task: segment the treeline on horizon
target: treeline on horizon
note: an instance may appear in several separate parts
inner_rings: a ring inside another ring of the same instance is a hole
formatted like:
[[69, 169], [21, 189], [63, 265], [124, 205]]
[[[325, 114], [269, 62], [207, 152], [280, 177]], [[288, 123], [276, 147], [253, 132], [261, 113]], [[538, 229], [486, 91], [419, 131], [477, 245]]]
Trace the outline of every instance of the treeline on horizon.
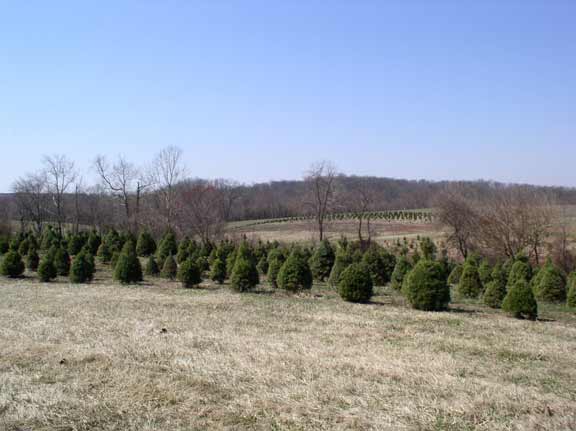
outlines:
[[[45, 224], [66, 225], [76, 231], [83, 227], [103, 231], [109, 228], [128, 229], [135, 232], [145, 227], [160, 236], [168, 226], [183, 235], [194, 235], [205, 241], [222, 233], [225, 223], [234, 221], [306, 216], [325, 217], [326, 213], [367, 213], [371, 211], [406, 210], [435, 207], [438, 196], [447, 189], [456, 185], [465, 186], [467, 192], [479, 199], [500, 190], [520, 189], [553, 195], [556, 203], [563, 205], [576, 204], [576, 188], [507, 184], [483, 180], [471, 181], [445, 181], [405, 180], [381, 177], [344, 175], [327, 162], [313, 165], [308, 173], [300, 180], [281, 181], [253, 184], [244, 184], [225, 179], [209, 180], [194, 178], [183, 162], [181, 149], [169, 147], [160, 152], [148, 166], [138, 167], [121, 156], [111, 161], [102, 156], [96, 158], [93, 169], [99, 181], [87, 186], [71, 161], [64, 156], [44, 156], [42, 169], [32, 173], [24, 173], [13, 182], [12, 193], [0, 195], [0, 222], [12, 226], [14, 222], [20, 222], [21, 230], [33, 229], [39, 232]], [[313, 195], [320, 190], [329, 190], [329, 196], [324, 203]]]

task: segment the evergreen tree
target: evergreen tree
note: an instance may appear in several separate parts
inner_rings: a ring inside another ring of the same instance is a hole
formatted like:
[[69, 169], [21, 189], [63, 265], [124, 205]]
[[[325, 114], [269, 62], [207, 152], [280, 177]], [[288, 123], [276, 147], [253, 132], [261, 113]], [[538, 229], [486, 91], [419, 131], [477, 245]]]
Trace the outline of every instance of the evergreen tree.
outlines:
[[391, 286], [396, 290], [401, 290], [405, 278], [407, 274], [411, 271], [412, 267], [406, 256], [403, 253], [397, 261], [395, 268], [392, 274], [391, 281]]
[[93, 256], [97, 254], [99, 248], [102, 241], [101, 237], [100, 236], [95, 230], [91, 231], [87, 239], [86, 243], [88, 247], [90, 252]]
[[576, 272], [572, 272], [568, 278], [568, 285], [567, 302], [567, 306], [572, 308], [576, 308]]
[[162, 269], [161, 276], [168, 279], [173, 280], [176, 278], [177, 272], [177, 265], [175, 260], [171, 253], [164, 259], [164, 263]]
[[257, 286], [259, 282], [259, 276], [257, 268], [253, 261], [244, 255], [239, 253], [236, 259], [230, 280], [232, 288], [240, 292], [247, 291]]
[[102, 242], [98, 249], [97, 254], [98, 257], [100, 261], [104, 264], [110, 263], [112, 258], [112, 252], [108, 243], [104, 241], [105, 242]]
[[223, 284], [226, 278], [226, 265], [221, 258], [215, 258], [212, 264], [210, 275], [210, 279], [218, 283], [219, 284]]
[[537, 300], [548, 302], [565, 302], [567, 294], [566, 287], [566, 278], [564, 274], [561, 270], [554, 266], [552, 262], [549, 259], [546, 264], [539, 272], [537, 276], [539, 282], [534, 287], [534, 292]]
[[478, 271], [482, 285], [485, 286], [491, 281], [491, 276], [493, 269], [490, 264], [486, 259], [483, 259], [478, 269]]
[[362, 303], [369, 302], [373, 294], [373, 283], [369, 268], [365, 265], [361, 263], [354, 263], [347, 268], [341, 275], [338, 285], [338, 291], [340, 295], [345, 301]]
[[337, 252], [335, 257], [335, 261], [330, 274], [329, 280], [329, 284], [334, 287], [337, 287], [341, 275], [347, 267], [353, 263], [353, 257], [349, 247], [340, 247]]
[[270, 250], [268, 257], [268, 262], [269, 264], [267, 276], [268, 281], [272, 287], [277, 288], [277, 277], [280, 270], [285, 261], [285, 257], [281, 250], [277, 248]]
[[30, 247], [28, 253], [26, 257], [26, 267], [29, 271], [36, 272], [38, 268], [39, 262], [39, 256], [36, 250], [37, 249]]
[[502, 304], [502, 309], [516, 318], [525, 318], [531, 320], [537, 320], [538, 310], [537, 303], [532, 290], [528, 282], [522, 278], [518, 278], [516, 282], [510, 287]]
[[116, 266], [120, 256], [120, 252], [118, 251], [113, 251], [110, 261], [110, 266], [112, 270], [114, 270]]
[[182, 283], [184, 288], [190, 288], [194, 287], [198, 285], [202, 282], [201, 271], [200, 269], [194, 260], [188, 257], [181, 265], [178, 271], [178, 280]]
[[147, 262], [145, 268], [145, 274], [149, 276], [156, 276], [161, 273], [157, 263], [154, 254], [149, 254]]
[[175, 235], [170, 229], [164, 236], [161, 241], [157, 250], [156, 256], [158, 261], [159, 265], [163, 266], [165, 259], [169, 256], [174, 256], [177, 252], [177, 243]]
[[282, 266], [277, 277], [277, 285], [282, 289], [293, 292], [301, 290], [307, 290], [311, 288], [313, 279], [311, 271], [306, 258], [306, 254], [299, 248], [294, 248], [286, 261]]
[[114, 270], [114, 279], [123, 284], [137, 283], [143, 280], [142, 268], [139, 259], [136, 254], [134, 243], [131, 241], [127, 241], [124, 245]]
[[509, 288], [517, 283], [515, 282], [522, 280], [528, 283], [531, 281], [532, 275], [532, 270], [529, 264], [522, 259], [514, 262], [514, 263], [511, 267], [509, 275], [507, 284]]
[[[190, 257], [193, 257], [189, 254], [190, 243], [191, 243], [189, 238], [185, 237], [180, 243], [178, 246], [178, 250], [177, 252], [176, 259], [177, 263], [181, 264], [182, 263]], [[194, 256], [193, 258], [197, 259], [198, 257]]]
[[80, 235], [74, 235], [70, 237], [68, 244], [68, 253], [73, 256], [77, 255], [81, 251], [84, 246], [85, 242], [83, 237]]
[[457, 286], [457, 294], [462, 298], [477, 298], [482, 293], [483, 289], [482, 283], [478, 272], [478, 268], [474, 260], [468, 259], [467, 260], [464, 265], [460, 279], [460, 280]]
[[136, 248], [136, 252], [138, 256], [148, 257], [156, 252], [156, 243], [150, 232], [146, 231], [141, 232], [138, 238]]
[[49, 254], [46, 254], [40, 261], [38, 268], [38, 274], [40, 281], [45, 282], [49, 282], [57, 277], [57, 271], [52, 258]]
[[309, 261], [310, 268], [314, 279], [322, 282], [329, 278], [333, 266], [335, 261], [335, 253], [329, 241], [324, 238], [315, 249]]
[[74, 257], [70, 270], [70, 281], [73, 283], [85, 283], [91, 281], [93, 278], [94, 272], [94, 268], [91, 261], [91, 256], [86, 254], [83, 250]]
[[21, 276], [24, 272], [25, 266], [18, 252], [13, 250], [9, 250], [4, 256], [0, 265], [0, 271], [2, 275], [12, 278], [16, 278]]
[[450, 289], [446, 281], [445, 273], [441, 264], [430, 260], [422, 259], [416, 265], [406, 276], [405, 282], [403, 284], [402, 291], [406, 298], [413, 308], [420, 310], [431, 311], [442, 311], [447, 309], [450, 302]]
[[103, 242], [106, 243], [110, 251], [111, 255], [111, 257], [114, 252], [120, 252], [123, 245], [123, 242], [120, 236], [116, 230], [112, 229], [106, 235]]
[[230, 278], [232, 274], [236, 261], [237, 253], [236, 249], [234, 249], [227, 255], [226, 260], [226, 264], [227, 278]]
[[435, 244], [432, 240], [432, 239], [428, 237], [425, 237], [421, 239], [420, 244], [420, 249], [422, 254], [422, 258], [430, 260], [435, 260], [436, 258], [437, 249]]
[[68, 276], [70, 271], [70, 258], [68, 253], [64, 247], [59, 247], [53, 251], [53, 262], [56, 269], [57, 274], [63, 276]]
[[361, 261], [364, 266], [368, 271], [370, 275], [372, 280], [372, 284], [376, 286], [384, 286], [387, 281], [387, 272], [386, 264], [384, 260], [384, 256], [377, 246], [373, 245], [365, 252]]
[[500, 308], [507, 292], [506, 287], [506, 275], [501, 265], [496, 265], [494, 268], [490, 277], [490, 281], [486, 284], [486, 288], [483, 297], [484, 304], [492, 308], [496, 309]]

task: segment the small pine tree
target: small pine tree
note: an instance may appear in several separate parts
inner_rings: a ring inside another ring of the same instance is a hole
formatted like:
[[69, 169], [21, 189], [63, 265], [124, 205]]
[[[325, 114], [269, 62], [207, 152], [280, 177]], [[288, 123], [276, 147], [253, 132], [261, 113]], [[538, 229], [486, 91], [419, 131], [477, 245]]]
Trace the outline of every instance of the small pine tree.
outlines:
[[485, 286], [491, 281], [491, 276], [493, 269], [490, 264], [486, 259], [483, 259], [478, 269], [478, 271], [482, 285]]
[[453, 269], [448, 277], [447, 281], [449, 285], [456, 285], [459, 283], [462, 273], [463, 269], [463, 265], [459, 264], [458, 263]]
[[386, 278], [387, 278], [386, 270], [387, 270], [384, 260], [383, 255], [377, 246], [371, 246], [364, 254], [361, 261], [365, 268], [368, 270], [372, 280], [373, 285], [378, 286], [384, 286], [387, 282]]
[[546, 264], [539, 272], [537, 276], [538, 280], [538, 284], [534, 285], [534, 292], [537, 299], [538, 300], [546, 302], [565, 302], [567, 294], [566, 287], [566, 278], [560, 269], [554, 266], [552, 262], [549, 259]]
[[442, 311], [447, 309], [450, 302], [450, 289], [446, 281], [445, 273], [441, 264], [437, 262], [424, 259], [421, 259], [411, 271], [406, 275], [406, 279], [403, 284], [402, 291], [406, 298], [413, 308], [420, 310], [431, 311]]
[[0, 267], [0, 271], [2, 275], [12, 278], [20, 277], [24, 273], [25, 267], [20, 255], [17, 251], [11, 250], [4, 255]]
[[278, 257], [270, 260], [267, 276], [268, 281], [273, 288], [278, 288], [277, 280], [278, 274], [283, 265], [285, 261], [283, 255]]
[[36, 272], [38, 268], [39, 262], [39, 256], [36, 250], [36, 249], [31, 247], [28, 252], [27, 256], [26, 257], [26, 267], [29, 271]]
[[232, 274], [236, 260], [237, 253], [235, 248], [227, 255], [226, 260], [226, 264], [227, 278], [230, 278]]
[[311, 288], [312, 286], [313, 277], [305, 255], [300, 248], [295, 248], [281, 268], [277, 277], [277, 285], [282, 289], [293, 292], [306, 289], [307, 290]]
[[309, 261], [309, 265], [314, 279], [322, 282], [329, 278], [333, 266], [335, 261], [335, 253], [329, 241], [324, 238], [315, 249]]
[[149, 254], [147, 262], [145, 268], [145, 274], [148, 276], [157, 276], [160, 272], [160, 270], [157, 263], [154, 254]]
[[219, 284], [223, 284], [226, 278], [226, 265], [222, 259], [216, 257], [212, 263], [210, 275], [210, 279], [218, 283]]
[[532, 270], [530, 266], [526, 261], [522, 260], [517, 260], [511, 267], [509, 275], [507, 284], [509, 288], [517, 283], [517, 281], [523, 280], [529, 283], [532, 277]]
[[110, 265], [112, 269], [113, 270], [114, 270], [116, 266], [120, 256], [120, 252], [118, 251], [114, 251], [112, 254], [110, 261]]
[[430, 260], [435, 260], [437, 251], [437, 248], [435, 244], [432, 239], [428, 237], [425, 237], [420, 240], [420, 250], [422, 254], [422, 258]]
[[473, 260], [469, 259], [465, 262], [457, 288], [458, 295], [462, 298], [477, 298], [482, 293], [483, 289], [482, 283], [478, 272], [478, 268], [476, 264]]
[[91, 231], [87, 239], [86, 244], [90, 251], [90, 252], [93, 256], [97, 254], [99, 247], [101, 244], [102, 240], [99, 234], [95, 231]]
[[59, 247], [54, 251], [53, 255], [53, 259], [54, 265], [56, 269], [57, 274], [63, 276], [68, 276], [70, 271], [70, 258], [68, 253], [65, 248]]
[[232, 273], [230, 281], [232, 288], [240, 292], [244, 292], [252, 289], [259, 284], [259, 275], [256, 266], [252, 260], [243, 255], [238, 254]]
[[77, 255], [81, 251], [84, 246], [85, 242], [84, 238], [80, 235], [74, 235], [72, 236], [71, 236], [68, 242], [68, 253], [73, 256]]
[[568, 278], [568, 285], [567, 302], [567, 306], [572, 308], [576, 308], [576, 272], [572, 272]]
[[182, 240], [178, 246], [178, 252], [177, 250], [176, 260], [178, 264], [180, 264], [187, 260], [191, 256], [189, 252], [190, 245], [191, 241], [187, 237]]
[[170, 280], [174, 280], [176, 278], [177, 274], [177, 270], [178, 268], [175, 260], [171, 253], [164, 259], [164, 263], [162, 269], [161, 275], [162, 277]]
[[52, 257], [47, 253], [40, 261], [38, 268], [38, 274], [40, 281], [45, 282], [49, 282], [57, 277], [57, 271]]
[[112, 252], [107, 242], [102, 242], [98, 249], [97, 254], [97, 255], [99, 259], [103, 264], [109, 264], [112, 258]]
[[87, 255], [83, 250], [79, 254], [74, 257], [71, 267], [69, 276], [72, 283], [85, 283], [91, 281], [93, 278], [94, 272], [94, 268], [90, 260], [91, 256]]
[[511, 286], [510, 286], [507, 294], [502, 304], [502, 309], [516, 318], [523, 318], [531, 320], [537, 320], [538, 310], [537, 303], [532, 290], [529, 284], [525, 279], [520, 278]]
[[345, 301], [362, 303], [369, 302], [373, 294], [373, 283], [369, 268], [365, 265], [361, 263], [354, 263], [347, 268], [341, 275], [338, 285], [338, 291], [340, 295]]
[[354, 262], [352, 254], [349, 247], [344, 248], [342, 247], [338, 249], [335, 257], [335, 261], [330, 274], [329, 280], [329, 284], [334, 287], [337, 287], [340, 277], [344, 270]]
[[182, 283], [183, 287], [187, 288], [191, 288], [197, 286], [202, 282], [201, 271], [200, 269], [194, 260], [188, 257], [181, 265], [178, 271], [178, 280]]
[[412, 266], [409, 261], [405, 255], [401, 255], [397, 262], [394, 270], [391, 277], [391, 286], [396, 290], [401, 290], [405, 278], [408, 273], [412, 270]]
[[168, 231], [164, 236], [161, 241], [158, 247], [157, 252], [157, 257], [159, 264], [164, 265], [164, 260], [169, 256], [174, 256], [177, 252], [178, 247], [175, 235], [172, 231]]
[[506, 275], [501, 265], [496, 265], [493, 270], [490, 277], [490, 281], [486, 284], [486, 288], [483, 297], [483, 303], [489, 307], [497, 309], [500, 308], [507, 292], [506, 287]]
[[139, 236], [136, 247], [136, 252], [138, 256], [142, 256], [144, 257], [152, 255], [156, 252], [156, 243], [154, 239], [151, 234], [147, 231], [142, 231]]
[[114, 271], [114, 279], [123, 284], [137, 283], [143, 280], [142, 268], [139, 259], [136, 254], [134, 244], [129, 240], [123, 247]]

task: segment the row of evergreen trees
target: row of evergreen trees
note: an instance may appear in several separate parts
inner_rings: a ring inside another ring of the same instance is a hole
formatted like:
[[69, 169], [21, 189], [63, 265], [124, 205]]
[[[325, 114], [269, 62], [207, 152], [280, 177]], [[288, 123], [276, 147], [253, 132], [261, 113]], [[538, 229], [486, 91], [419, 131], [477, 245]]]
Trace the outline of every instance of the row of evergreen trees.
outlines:
[[[277, 242], [251, 244], [245, 240], [238, 245], [225, 240], [217, 244], [201, 244], [187, 238], [178, 242], [173, 232], [167, 232], [157, 244], [151, 234], [145, 231], [137, 237], [112, 230], [102, 237], [96, 231], [61, 237], [53, 229], [47, 229], [40, 239], [30, 234], [21, 234], [9, 240], [0, 240], [0, 252], [4, 253], [0, 268], [2, 274], [13, 277], [21, 276], [26, 266], [30, 271], [38, 271], [39, 280], [49, 281], [58, 276], [69, 276], [72, 282], [89, 282], [93, 278], [95, 269], [94, 254], [104, 265], [110, 265], [115, 279], [122, 283], [136, 283], [142, 281], [144, 276], [160, 276], [171, 280], [178, 279], [186, 287], [198, 286], [205, 276], [220, 284], [227, 280], [234, 289], [241, 292], [251, 290], [259, 284], [261, 275], [266, 275], [271, 286], [293, 292], [310, 289], [314, 280], [327, 283], [336, 289], [345, 300], [356, 302], [369, 302], [374, 286], [389, 285], [402, 292], [413, 307], [425, 310], [445, 310], [450, 302], [450, 285], [454, 285], [456, 294], [459, 298], [482, 298], [485, 304], [494, 308], [502, 308], [516, 316], [534, 319], [537, 315], [537, 301], [554, 302], [567, 301], [569, 306], [576, 307], [576, 275], [566, 276], [549, 261], [540, 269], [533, 269], [524, 255], [494, 266], [476, 256], [470, 256], [462, 265], [456, 265], [448, 259], [446, 251], [438, 252], [434, 243], [428, 238], [422, 238], [409, 257], [406, 246], [395, 254], [375, 243], [366, 249], [357, 242], [350, 243], [342, 238], [335, 247], [326, 239], [313, 248], [299, 246], [283, 247]], [[143, 269], [140, 258], [147, 258]]]

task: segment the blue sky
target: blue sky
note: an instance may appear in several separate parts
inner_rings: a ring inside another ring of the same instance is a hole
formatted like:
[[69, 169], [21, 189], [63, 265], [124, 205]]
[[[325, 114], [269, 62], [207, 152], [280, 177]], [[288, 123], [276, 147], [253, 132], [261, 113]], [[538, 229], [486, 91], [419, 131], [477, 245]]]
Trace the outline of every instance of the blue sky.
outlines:
[[444, 179], [486, 179], [576, 186], [576, 24], [576, 2], [571, 0], [486, 0], [408, 0], [204, 1], [180, 0], [27, 1], [2, 3], [0, 14], [0, 191], [8, 191], [13, 180], [22, 173], [39, 168], [42, 154], [64, 153], [75, 160], [89, 182], [92, 176], [90, 166], [96, 154], [123, 155], [137, 163], [144, 164], [160, 149], [171, 144], [182, 148], [191, 175], [208, 178], [225, 177], [247, 182], [299, 178], [314, 160], [330, 159], [345, 173], [407, 178]]

